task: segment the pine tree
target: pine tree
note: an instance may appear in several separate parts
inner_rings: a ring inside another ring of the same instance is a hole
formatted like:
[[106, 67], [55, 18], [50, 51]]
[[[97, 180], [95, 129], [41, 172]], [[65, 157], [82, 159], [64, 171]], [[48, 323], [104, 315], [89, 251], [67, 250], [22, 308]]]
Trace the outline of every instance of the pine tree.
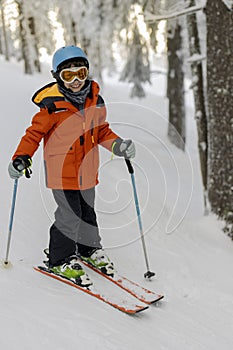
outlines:
[[133, 84], [131, 92], [131, 97], [137, 97], [141, 98], [145, 96], [145, 93], [143, 88], [142, 83], [149, 82], [150, 84], [150, 65], [148, 57], [148, 50], [147, 45], [143, 37], [140, 35], [137, 23], [135, 22], [133, 27], [132, 34], [132, 38], [129, 44], [128, 50], [129, 52], [127, 62], [123, 71], [120, 78], [121, 81], [127, 81]]

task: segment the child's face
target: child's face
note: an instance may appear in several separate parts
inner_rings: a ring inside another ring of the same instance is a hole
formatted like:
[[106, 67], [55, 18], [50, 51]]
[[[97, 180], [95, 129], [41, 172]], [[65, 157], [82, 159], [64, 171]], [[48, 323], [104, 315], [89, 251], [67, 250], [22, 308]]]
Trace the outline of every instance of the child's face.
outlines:
[[76, 92], [80, 91], [83, 86], [84, 86], [85, 82], [86, 81], [82, 82], [81, 82], [76, 79], [74, 82], [70, 83], [64, 83], [65, 87], [72, 90], [72, 92]]
[[[72, 92], [76, 92], [80, 91], [85, 84], [85, 81], [81, 82], [77, 79], [75, 80], [71, 83], [67, 83], [67, 82], [64, 83], [65, 87], [72, 90]], [[83, 62], [76, 62], [72, 63], [68, 63], [68, 66], [67, 64], [66, 68], [79, 67], [83, 66]]]

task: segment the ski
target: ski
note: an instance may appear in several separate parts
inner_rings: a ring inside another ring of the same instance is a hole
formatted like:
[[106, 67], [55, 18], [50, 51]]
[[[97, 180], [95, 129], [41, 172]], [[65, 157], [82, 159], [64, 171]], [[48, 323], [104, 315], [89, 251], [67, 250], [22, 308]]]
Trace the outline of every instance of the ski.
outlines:
[[87, 267], [94, 271], [98, 273], [124, 290], [142, 302], [149, 304], [155, 303], [162, 299], [164, 296], [162, 295], [145, 288], [142, 286], [134, 282], [126, 277], [122, 276], [117, 273], [115, 273], [113, 277], [110, 276], [105, 274], [98, 269], [84, 261], [79, 257], [78, 257], [80, 262]]
[[84, 287], [80, 286], [71, 280], [55, 274], [51, 271], [45, 267], [39, 266], [35, 267], [34, 266], [34, 270], [39, 272], [45, 275], [53, 278], [57, 280], [73, 287], [90, 295], [123, 312], [129, 314], [135, 314], [144, 310], [148, 309], [148, 305], [143, 304], [138, 302], [134, 302], [127, 300], [122, 300], [121, 302], [115, 301], [114, 302], [114, 297], [108, 297], [106, 296], [101, 292], [95, 289], [96, 288], [92, 285], [87, 287]]

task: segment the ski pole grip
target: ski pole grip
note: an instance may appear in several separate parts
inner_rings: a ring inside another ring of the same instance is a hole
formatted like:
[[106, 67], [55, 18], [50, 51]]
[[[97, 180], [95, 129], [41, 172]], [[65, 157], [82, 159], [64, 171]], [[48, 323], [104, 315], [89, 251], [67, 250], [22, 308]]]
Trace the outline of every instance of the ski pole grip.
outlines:
[[25, 164], [22, 162], [23, 161], [16, 158], [17, 159], [13, 160], [13, 165], [16, 170], [20, 172], [24, 170], [25, 168]]
[[125, 160], [129, 173], [132, 174], [134, 173], [134, 170], [132, 164], [129, 159], [124, 158], [126, 159]]
[[23, 156], [17, 157], [14, 161], [13, 159], [13, 164], [14, 168], [20, 172], [24, 172], [26, 178], [30, 178], [32, 173], [32, 170], [30, 169], [31, 163], [31, 159], [30, 157], [26, 155], [27, 156]]

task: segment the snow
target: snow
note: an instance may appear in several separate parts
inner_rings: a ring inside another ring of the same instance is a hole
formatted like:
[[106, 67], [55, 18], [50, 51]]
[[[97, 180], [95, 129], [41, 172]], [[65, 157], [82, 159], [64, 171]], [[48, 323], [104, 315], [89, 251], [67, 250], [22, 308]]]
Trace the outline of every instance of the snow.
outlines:
[[222, 0], [224, 4], [228, 7], [229, 10], [233, 10], [233, 0]]
[[[145, 349], [174, 350], [231, 350], [233, 345], [232, 333], [233, 317], [233, 282], [231, 278], [233, 261], [232, 242], [222, 232], [222, 225], [213, 215], [203, 216], [201, 183], [192, 97], [187, 92], [187, 152], [183, 153], [170, 144], [166, 138], [167, 124], [167, 109], [165, 75], [153, 74], [152, 86], [146, 86], [147, 96], [144, 100], [129, 99], [130, 87], [114, 78], [106, 78], [103, 94], [108, 105], [109, 117], [112, 127], [124, 137], [133, 138], [137, 146], [137, 158], [133, 161], [147, 249], [151, 270], [156, 272], [156, 278], [150, 281], [144, 280], [143, 275], [146, 271], [129, 177], [123, 160], [116, 157], [111, 161], [109, 152], [101, 150], [100, 186], [98, 186], [96, 207], [104, 245], [121, 274], [125, 274], [136, 282], [165, 295], [165, 300], [136, 316], [128, 316], [93, 298], [35, 272], [31, 267], [40, 263], [43, 258], [42, 250], [48, 245], [48, 229], [53, 219], [54, 202], [49, 191], [44, 186], [42, 151], [40, 147], [33, 160], [33, 175], [31, 179], [20, 179], [18, 191], [10, 254], [12, 268], [0, 270], [1, 309], [0, 318], [0, 348], [6, 350], [76, 349], [137, 350]], [[44, 66], [42, 75], [24, 76], [20, 64], [1, 60], [0, 72], [2, 85], [1, 94], [1, 155], [0, 210], [1, 214], [0, 231], [0, 258], [5, 257], [13, 183], [7, 173], [8, 164], [17, 144], [37, 109], [29, 100], [36, 90], [50, 81], [49, 69]], [[108, 293], [114, 293], [116, 289], [108, 285]], [[105, 287], [106, 283], [98, 277], [98, 284]]]

